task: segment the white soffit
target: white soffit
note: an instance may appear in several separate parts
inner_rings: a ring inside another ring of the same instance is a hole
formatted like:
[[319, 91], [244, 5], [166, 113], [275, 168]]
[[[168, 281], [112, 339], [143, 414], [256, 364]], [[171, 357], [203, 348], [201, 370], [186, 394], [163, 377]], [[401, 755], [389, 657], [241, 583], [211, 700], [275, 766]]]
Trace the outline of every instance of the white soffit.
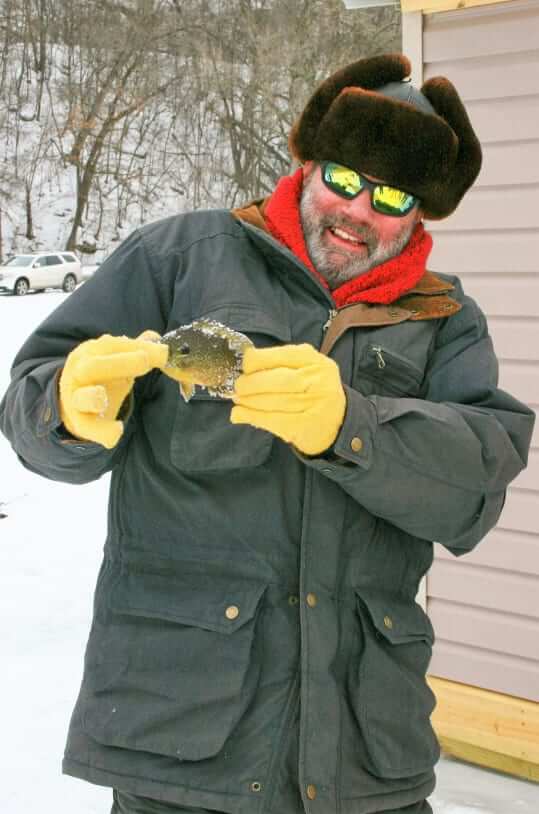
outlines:
[[381, 6], [399, 6], [399, 0], [343, 0], [346, 9], [365, 9], [370, 7]]

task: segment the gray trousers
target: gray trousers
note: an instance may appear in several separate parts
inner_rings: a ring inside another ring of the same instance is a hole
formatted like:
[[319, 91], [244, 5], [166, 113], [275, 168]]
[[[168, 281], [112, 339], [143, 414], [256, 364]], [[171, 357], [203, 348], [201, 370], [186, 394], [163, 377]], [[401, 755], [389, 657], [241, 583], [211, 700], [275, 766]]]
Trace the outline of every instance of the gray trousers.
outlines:
[[[110, 814], [171, 814], [176, 811], [180, 814], [221, 814], [214, 810], [186, 807], [167, 803], [114, 790], [113, 795], [114, 802]], [[382, 812], [378, 814], [432, 814], [432, 810], [428, 802], [425, 800], [415, 804], [396, 810]]]

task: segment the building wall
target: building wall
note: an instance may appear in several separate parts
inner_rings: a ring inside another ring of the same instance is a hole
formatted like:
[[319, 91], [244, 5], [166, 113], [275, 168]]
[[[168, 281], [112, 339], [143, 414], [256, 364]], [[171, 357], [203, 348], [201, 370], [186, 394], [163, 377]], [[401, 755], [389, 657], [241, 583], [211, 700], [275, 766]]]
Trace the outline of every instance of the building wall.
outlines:
[[[438, 75], [448, 76], [458, 88], [484, 149], [483, 167], [476, 184], [450, 219], [426, 224], [435, 241], [429, 264], [432, 270], [458, 274], [467, 292], [475, 297], [485, 312], [500, 365], [500, 386], [536, 409], [539, 400], [539, 3], [535, 0], [517, 0], [444, 13], [422, 15], [422, 26], [404, 25], [403, 51], [412, 57], [422, 52], [422, 79]], [[435, 561], [426, 583], [427, 609], [438, 636], [430, 669], [432, 675], [539, 701], [539, 427], [535, 428], [528, 469], [512, 483], [499, 524], [470, 555], [457, 559], [437, 545]], [[420, 43], [412, 39], [419, 30]]]

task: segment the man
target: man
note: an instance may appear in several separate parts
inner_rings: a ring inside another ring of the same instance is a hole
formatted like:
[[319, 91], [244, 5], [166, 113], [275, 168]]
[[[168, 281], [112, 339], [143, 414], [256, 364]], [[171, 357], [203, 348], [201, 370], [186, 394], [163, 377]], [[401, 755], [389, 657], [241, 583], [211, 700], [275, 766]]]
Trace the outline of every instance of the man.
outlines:
[[[415, 599], [420, 580], [431, 565], [435, 540], [458, 556], [472, 549], [498, 521], [508, 483], [525, 467], [534, 417], [528, 408], [497, 388], [497, 364], [483, 313], [454, 277], [425, 270], [432, 241], [422, 221], [451, 214], [480, 171], [481, 150], [455, 88], [443, 78], [429, 80], [419, 92], [405, 80], [411, 69], [406, 57], [394, 53], [359, 61], [328, 78], [315, 92], [291, 133], [290, 148], [302, 167], [279, 183], [271, 198], [240, 210], [191, 213], [146, 226], [123, 243], [93, 276], [42, 324], [19, 352], [1, 411], [1, 425], [26, 467], [51, 478], [82, 484], [112, 470], [108, 531], [80, 693], [72, 718], [64, 762], [65, 773], [114, 788], [114, 812], [211, 811], [233, 814], [369, 814], [373, 812], [427, 814], [439, 749], [428, 719], [435, 701], [424, 680], [434, 638], [431, 623]], [[231, 402], [200, 390], [185, 404], [173, 379], [163, 373], [167, 350], [147, 340], [147, 329], [160, 334], [205, 316], [248, 334], [256, 347], [247, 351]]]

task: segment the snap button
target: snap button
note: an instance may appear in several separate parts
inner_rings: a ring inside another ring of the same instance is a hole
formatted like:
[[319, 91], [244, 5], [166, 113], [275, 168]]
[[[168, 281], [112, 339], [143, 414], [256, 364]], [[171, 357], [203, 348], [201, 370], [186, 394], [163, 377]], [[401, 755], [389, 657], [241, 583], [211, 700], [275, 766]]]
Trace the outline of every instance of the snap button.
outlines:
[[308, 799], [313, 800], [316, 798], [317, 794], [317, 790], [315, 785], [311, 784], [310, 783], [307, 787], [306, 791]]
[[393, 622], [391, 618], [392, 617], [386, 616], [385, 615], [383, 621], [385, 626], [389, 629], [392, 629], [393, 627]]
[[239, 615], [239, 609], [236, 605], [232, 605], [228, 607], [227, 606], [225, 613], [226, 618], [230, 620], [235, 620]]
[[291, 595], [288, 597], [288, 601], [289, 605], [293, 606], [297, 605], [299, 601], [299, 597], [296, 595]]
[[262, 788], [261, 782], [256, 781], [252, 783], [251, 783], [250, 787], [251, 791], [256, 792], [260, 792]]
[[351, 441], [350, 445], [352, 450], [355, 452], [360, 452], [363, 446], [363, 444], [362, 440], [358, 437], [354, 437]]
[[317, 598], [315, 594], [313, 593], [308, 593], [306, 597], [306, 600], [309, 607], [313, 608], [316, 606], [317, 602]]

